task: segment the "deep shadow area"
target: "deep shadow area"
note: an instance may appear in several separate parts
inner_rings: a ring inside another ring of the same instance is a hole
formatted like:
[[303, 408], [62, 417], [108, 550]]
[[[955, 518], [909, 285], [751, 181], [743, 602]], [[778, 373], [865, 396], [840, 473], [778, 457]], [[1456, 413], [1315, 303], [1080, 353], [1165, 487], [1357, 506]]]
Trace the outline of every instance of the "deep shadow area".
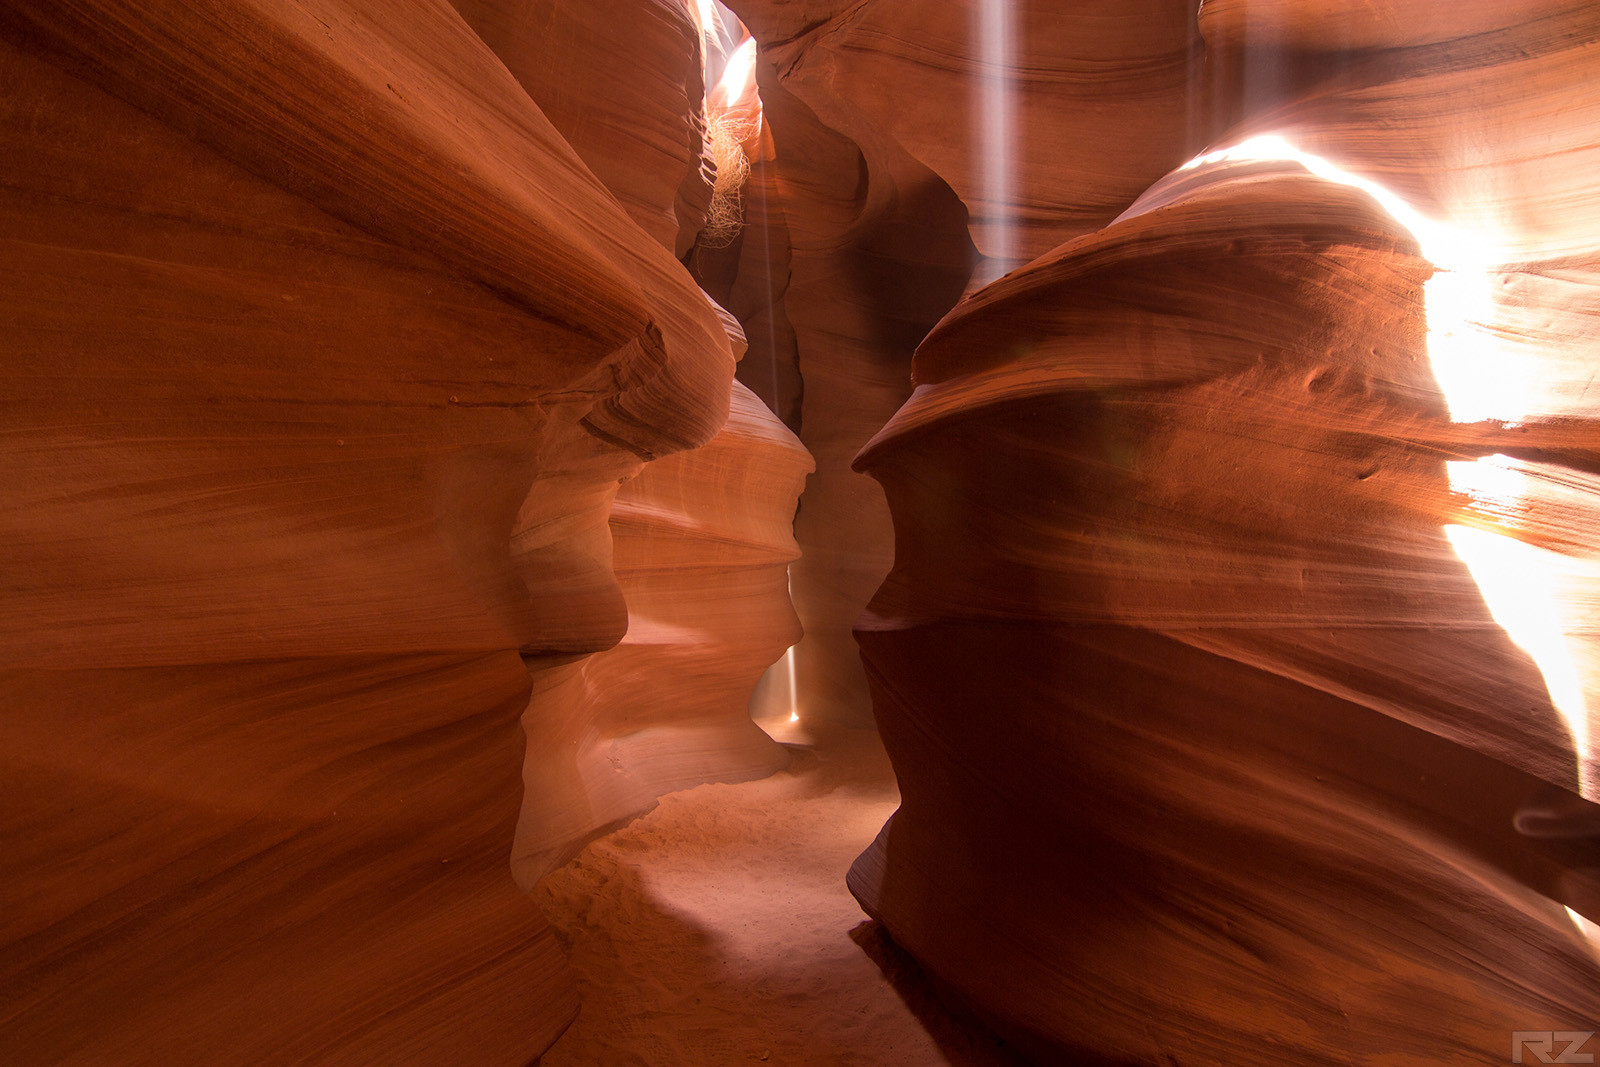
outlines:
[[912, 957], [897, 945], [878, 921], [866, 920], [850, 931], [850, 938], [879, 969], [901, 999], [937, 1043], [951, 1065], [985, 1067], [992, 1065], [1026, 1065], [1031, 1063], [981, 1022], [941, 997], [934, 984]]

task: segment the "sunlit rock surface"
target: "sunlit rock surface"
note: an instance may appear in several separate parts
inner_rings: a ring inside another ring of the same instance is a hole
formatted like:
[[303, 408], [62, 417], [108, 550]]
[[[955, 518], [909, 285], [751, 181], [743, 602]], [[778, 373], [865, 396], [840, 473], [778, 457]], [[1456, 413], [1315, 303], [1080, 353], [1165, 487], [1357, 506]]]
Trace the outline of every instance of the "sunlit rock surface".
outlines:
[[[627, 636], [653, 691], [648, 706], [608, 674], [606, 700], [570, 711], [608, 739], [601, 770], [629, 778], [624, 798], [593, 783], [541, 845], [566, 850], [677, 784], [766, 773], [781, 755], [744, 720], [738, 695], [796, 634], [782, 579], [804, 453], [773, 418], [729, 390], [735, 357], [725, 323], [673, 256], [671, 226], [642, 229], [628, 216], [678, 195], [664, 162], [646, 193], [606, 189], [603, 142], [575, 151], [489, 46], [442, 0], [307, 3], [0, 5], [0, 226], [3, 316], [5, 612], [0, 613], [0, 833], [7, 853], [0, 908], [0, 1058], [9, 1063], [529, 1063], [562, 1031], [577, 1008], [557, 945], [512, 876], [513, 839], [538, 815], [519, 814], [526, 737], [557, 730], [528, 713], [530, 692]], [[644, 91], [637, 69], [699, 73], [680, 40], [610, 73]], [[662, 145], [695, 128], [697, 99], [681, 86], [675, 118], [643, 120]], [[573, 754], [540, 752], [542, 774]]]
[[547, 0], [452, 0], [465, 21], [506, 65], [549, 120], [637, 223], [678, 256], [686, 252], [704, 219], [710, 184], [702, 168], [704, 131], [703, 90], [699, 30], [682, 0], [615, 0], [574, 4]]
[[830, 126], [864, 146], [892, 143], [926, 166], [955, 191], [971, 212], [973, 237], [981, 254], [1005, 257], [1004, 270], [1107, 222], [1145, 187], [1202, 143], [1209, 116], [1204, 113], [1198, 31], [1190, 5], [1149, 0], [1098, 0], [1070, 5], [1002, 4], [981, 0], [911, 0], [890, 4], [806, 3], [807, 18], [797, 26], [792, 4], [769, 0], [749, 0], [733, 4], [758, 37], [781, 82]]
[[[794, 595], [807, 634], [795, 654], [805, 714], [863, 722], [867, 698], [848, 632], [892, 564], [892, 532], [881, 491], [848, 467], [851, 459], [910, 393], [910, 352], [974, 276], [989, 277], [1109, 221], [1154, 180], [1204, 144], [1215, 119], [1201, 74], [1199, 30], [1183, 5], [1104, 3], [1059, 8], [975, 3], [797, 4], [750, 0], [732, 4], [762, 44], [762, 98], [776, 156], [752, 177], [758, 197], [747, 208], [766, 225], [745, 234], [742, 260], [726, 297], [752, 337], [752, 369], [774, 364], [780, 395], [787, 365], [796, 366], [798, 433], [818, 460], [796, 525], [803, 556], [794, 569]], [[985, 27], [988, 11], [1008, 9], [1007, 52]]]
[[[1148, 1064], [1506, 1063], [1512, 1032], [1577, 1031], [1600, 1016], [1596, 884], [1596, 474], [1594, 365], [1600, 22], [1589, 4], [1229, 2], [1048, 4], [736, 2], [760, 42], [761, 123], [738, 136], [751, 166], [732, 243], [700, 240], [711, 191], [698, 4], [376, 0], [226, 0], [208, 5], [0, 0], [3, 459], [0, 768], [0, 1048], [7, 1063], [529, 1063], [578, 1009], [556, 943], [521, 891], [592, 836], [683, 784], [764, 775], [785, 757], [743, 714], [749, 683], [798, 635], [786, 585], [811, 636], [797, 656], [801, 713], [859, 720], [868, 681], [905, 801], [849, 884], [941, 986], [1041, 1058]], [[758, 396], [819, 456], [793, 538], [788, 533], [806, 453]], [[736, 388], [737, 332], [694, 285], [684, 261], [750, 337]], [[860, 629], [866, 676], [845, 633], [891, 565]]]
[[961, 304], [918, 349], [915, 394], [858, 460], [884, 484], [896, 524], [896, 566], [857, 630], [904, 804], [850, 875], [856, 895], [937, 978], [1039, 1056], [1122, 1063], [1506, 1063], [1514, 1031], [1584, 1030], [1600, 1012], [1600, 814], [1594, 753], [1597, 401], [1591, 390], [1597, 185], [1590, 85], [1600, 63], [1600, 24], [1589, 7], [1541, 8], [1512, 24], [1480, 4], [1406, 20], [1414, 7], [1207, 3], [1202, 19], [1222, 102], [1245, 115], [1205, 156], [1159, 180], [1109, 225], [1059, 247]]

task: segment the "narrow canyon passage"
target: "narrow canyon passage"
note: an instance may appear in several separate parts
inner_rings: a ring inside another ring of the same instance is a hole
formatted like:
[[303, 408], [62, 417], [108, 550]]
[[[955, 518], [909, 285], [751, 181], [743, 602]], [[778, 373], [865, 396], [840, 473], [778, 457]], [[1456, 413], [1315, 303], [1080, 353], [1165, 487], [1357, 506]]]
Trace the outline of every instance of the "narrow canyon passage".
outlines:
[[1021, 1063], [985, 1027], [943, 1009], [911, 962], [886, 941], [845, 888], [845, 872], [899, 803], [891, 769], [874, 732], [833, 726], [814, 731], [777, 721], [768, 725], [795, 756], [789, 769], [757, 782], [703, 786], [667, 795], [652, 812], [588, 846], [574, 861], [544, 879], [535, 895], [573, 961], [583, 1006], [576, 1021], [540, 1061], [542, 1067], [689, 1067], [745, 1063], [991, 1067]]
[[1600, 4], [1587, 0], [0, 0], [0, 1067], [721, 1067], [725, 1064], [1196, 1067], [1493, 1067], [1600, 1055], [1600, 84]]

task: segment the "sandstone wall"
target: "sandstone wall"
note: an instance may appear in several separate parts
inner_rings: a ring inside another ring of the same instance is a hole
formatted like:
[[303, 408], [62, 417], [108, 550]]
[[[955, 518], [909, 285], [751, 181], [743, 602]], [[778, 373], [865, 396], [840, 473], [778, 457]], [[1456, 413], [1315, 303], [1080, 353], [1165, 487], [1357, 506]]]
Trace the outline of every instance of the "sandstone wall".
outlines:
[[919, 347], [913, 396], [857, 460], [884, 484], [896, 525], [896, 565], [857, 630], [904, 804], [850, 875], [857, 897], [947, 987], [1040, 1057], [1123, 1063], [1501, 1063], [1515, 1031], [1578, 1029], [1598, 1012], [1595, 703], [1595, 407], [1591, 391], [1595, 180], [1590, 93], [1600, 26], [1585, 6], [1544, 5], [1512, 20], [1484, 6], [1206, 4], [1200, 19], [1218, 112], [1237, 117], [1202, 157], [1161, 177], [1112, 219], [967, 298]]
[[[0, 6], [0, 207], [5, 405], [0, 820], [8, 857], [0, 906], [0, 1048], [7, 1063], [529, 1063], [563, 1030], [578, 1006], [557, 944], [510, 870], [515, 840], [529, 878], [670, 787], [769, 773], [784, 754], [748, 722], [742, 694], [797, 635], [784, 584], [795, 495], [809, 458], [778, 421], [730, 385], [737, 354], [727, 324], [672, 255], [704, 194], [695, 34], [676, 5], [598, 4], [566, 11], [560, 33], [531, 40], [504, 7], [425, 0], [156, 4], [113, 2]], [[555, 88], [527, 76], [557, 56], [609, 60], [571, 66]], [[539, 697], [577, 673], [585, 696], [550, 708]]]

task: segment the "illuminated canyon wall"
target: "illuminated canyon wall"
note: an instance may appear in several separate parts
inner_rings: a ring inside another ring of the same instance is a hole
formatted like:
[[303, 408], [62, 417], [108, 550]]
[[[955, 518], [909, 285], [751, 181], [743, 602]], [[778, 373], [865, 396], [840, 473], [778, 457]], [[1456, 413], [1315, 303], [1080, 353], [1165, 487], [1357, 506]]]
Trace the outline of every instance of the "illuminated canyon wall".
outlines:
[[0, 0], [4, 581], [0, 735], [0, 1047], [9, 1063], [254, 1062], [529, 1063], [578, 1009], [558, 946], [523, 891], [590, 837], [689, 783], [763, 776], [786, 759], [744, 711], [755, 678], [795, 640], [803, 714], [881, 728], [904, 804], [851, 873], [850, 888], [947, 993], [1043, 1062], [1190, 1064], [1506, 1063], [1513, 1031], [1585, 1030], [1600, 1018], [1597, 778], [1595, 317], [1600, 314], [1599, 18], [1588, 4], [1167, 2], [741, 0], [733, 5], [762, 45], [743, 140], [742, 232], [706, 240], [714, 176], [701, 54], [710, 5], [664, 0], [222, 0], [209, 4]]
[[803, 555], [793, 572], [795, 599], [807, 632], [797, 651], [802, 711], [808, 716], [865, 722], [870, 699], [848, 633], [894, 562], [893, 528], [881, 489], [850, 466], [856, 454], [911, 394], [911, 355], [919, 341], [968, 286], [1108, 222], [1154, 180], [1207, 142], [1199, 120], [1199, 33], [1185, 4], [1013, 5], [1009, 39], [1021, 50], [1006, 70], [1004, 107], [998, 111], [988, 84], [995, 81], [975, 4], [934, 0], [889, 4], [795, 3], [750, 0], [732, 5], [762, 43], [761, 92], [777, 153], [766, 169], [765, 231], [747, 231], [740, 283], [758, 292], [767, 275], [748, 250], [782, 248], [779, 277], [787, 282], [778, 319], [786, 329], [774, 357], [761, 352], [770, 335], [751, 326], [752, 365], [799, 360], [799, 434], [818, 461], [796, 524]]
[[608, 6], [604, 40], [588, 7], [407, 1], [0, 4], [0, 218], [3, 222], [4, 583], [0, 822], [6, 853], [0, 921], [0, 1057], [8, 1063], [529, 1063], [555, 1039], [578, 1008], [560, 948], [520, 887], [669, 788], [770, 774], [787, 756], [747, 718], [750, 686], [799, 634], [784, 586], [795, 500], [811, 461], [792, 434], [731, 377], [744, 340], [675, 259], [709, 203], [697, 27], [683, 5], [642, 0]]
[[[1490, 5], [1212, 3], [1195, 14], [1183, 4], [1010, 5], [998, 21], [987, 4], [745, 6], [787, 89], [862, 145], [887, 140], [931, 169], [965, 201], [978, 250], [1034, 261], [966, 298], [916, 350], [913, 394], [856, 460], [884, 486], [895, 529], [894, 567], [857, 628], [880, 728], [900, 778], [904, 805], [850, 875], [862, 904], [952, 992], [1041, 1059], [1125, 1063], [1503, 1063], [1516, 1031], [1578, 1030], [1600, 1015], [1600, 813], [1595, 798], [1596, 626], [1595, 226], [1600, 19], [1589, 5], [1547, 4], [1510, 14]], [[985, 160], [998, 124], [1016, 139], [1005, 169]]]

